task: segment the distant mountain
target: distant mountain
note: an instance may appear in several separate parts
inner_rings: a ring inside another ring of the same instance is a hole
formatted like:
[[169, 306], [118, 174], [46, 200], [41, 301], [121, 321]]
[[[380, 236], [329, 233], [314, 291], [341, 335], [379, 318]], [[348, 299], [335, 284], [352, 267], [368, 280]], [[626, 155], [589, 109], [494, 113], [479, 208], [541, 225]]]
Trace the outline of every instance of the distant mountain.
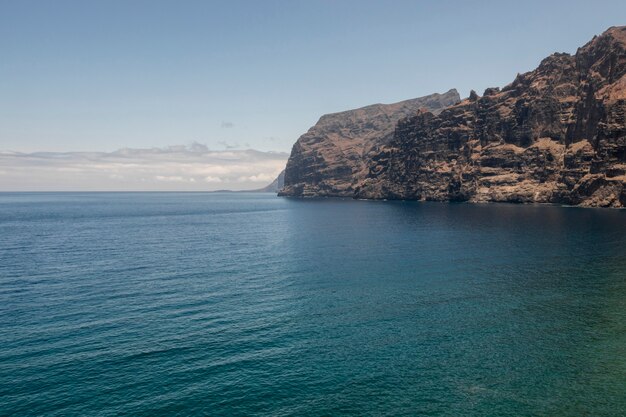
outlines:
[[284, 169], [273, 182], [268, 185], [267, 186], [255, 191], [262, 192], [269, 192], [276, 193], [284, 187], [284, 183], [285, 171]]
[[212, 191], [210, 192], [214, 193], [277, 193], [284, 185], [284, 177], [285, 171], [283, 170], [277, 177], [273, 182], [262, 188], [257, 189], [241, 190], [234, 190], [224, 189]]
[[436, 113], [461, 100], [456, 90], [451, 90], [444, 94], [436, 94], [392, 104], [376, 104], [361, 108], [322, 116], [316, 124], [306, 133], [300, 137], [293, 147], [285, 172], [285, 185], [278, 195], [295, 196], [353, 196], [355, 191], [354, 186], [360, 183], [368, 172], [368, 165], [372, 155], [382, 146], [392, 139], [396, 124], [400, 119], [415, 114], [420, 108], [425, 108]]

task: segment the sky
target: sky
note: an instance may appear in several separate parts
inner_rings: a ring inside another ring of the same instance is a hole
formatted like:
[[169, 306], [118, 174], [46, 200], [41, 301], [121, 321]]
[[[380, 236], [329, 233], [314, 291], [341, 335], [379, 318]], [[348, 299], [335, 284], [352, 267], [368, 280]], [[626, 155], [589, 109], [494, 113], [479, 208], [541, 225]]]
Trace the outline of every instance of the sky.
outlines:
[[[286, 158], [294, 141], [324, 114], [381, 102], [389, 103], [457, 88], [462, 96], [493, 86], [503, 86], [512, 81], [517, 73], [531, 70], [546, 56], [554, 52], [572, 52], [610, 26], [626, 24], [626, 2], [622, 1], [347, 1], [286, 1], [174, 1], [152, 0], [65, 1], [0, 0], [0, 163], [0, 189], [19, 188], [22, 181], [5, 174], [24, 161], [15, 155], [58, 155], [80, 153], [114, 153], [121, 149], [132, 149], [151, 158], [153, 149], [166, 154], [180, 146], [192, 149], [198, 144], [216, 152], [255, 150]], [[50, 175], [28, 180], [44, 189], [55, 185], [44, 181]], [[118, 175], [103, 172], [103, 179]]]

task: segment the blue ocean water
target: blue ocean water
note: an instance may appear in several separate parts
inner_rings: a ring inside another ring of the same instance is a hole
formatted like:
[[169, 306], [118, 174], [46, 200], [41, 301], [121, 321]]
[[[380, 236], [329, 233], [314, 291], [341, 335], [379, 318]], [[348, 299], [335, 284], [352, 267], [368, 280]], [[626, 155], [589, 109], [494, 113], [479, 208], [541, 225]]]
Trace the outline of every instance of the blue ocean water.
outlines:
[[266, 194], [133, 193], [0, 193], [0, 415], [31, 416], [149, 416], [198, 415], [225, 416], [403, 416], [626, 416], [626, 211], [538, 206], [282, 199]]

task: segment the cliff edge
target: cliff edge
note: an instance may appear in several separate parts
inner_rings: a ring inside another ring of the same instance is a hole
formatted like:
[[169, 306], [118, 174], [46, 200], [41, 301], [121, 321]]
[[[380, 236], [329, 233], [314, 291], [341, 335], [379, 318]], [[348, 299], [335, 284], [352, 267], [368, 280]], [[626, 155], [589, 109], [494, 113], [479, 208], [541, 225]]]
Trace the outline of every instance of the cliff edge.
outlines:
[[369, 172], [368, 167], [372, 157], [383, 146], [391, 140], [397, 123], [400, 119], [413, 115], [420, 109], [426, 109], [436, 114], [445, 108], [460, 101], [459, 93], [455, 90], [451, 90], [444, 94], [436, 94], [392, 104], [376, 104], [361, 108], [322, 116], [316, 124], [297, 140], [293, 147], [285, 171], [284, 186], [278, 195], [303, 197], [314, 196], [352, 197], [355, 193], [355, 186], [363, 181]]

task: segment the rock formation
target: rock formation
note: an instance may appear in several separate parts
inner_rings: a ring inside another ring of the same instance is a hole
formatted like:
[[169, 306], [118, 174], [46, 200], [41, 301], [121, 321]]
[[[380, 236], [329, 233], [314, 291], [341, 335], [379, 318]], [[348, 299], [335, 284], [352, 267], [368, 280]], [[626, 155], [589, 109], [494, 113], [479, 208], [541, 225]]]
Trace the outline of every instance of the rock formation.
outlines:
[[502, 89], [490, 88], [479, 98], [474, 92], [469, 98], [437, 115], [425, 111], [399, 122], [393, 140], [372, 157], [367, 177], [357, 188], [355, 195], [361, 198], [377, 198], [472, 201], [544, 202], [606, 207], [625, 207], [626, 200], [626, 27], [614, 27], [579, 49], [575, 55], [555, 54], [543, 60], [536, 70], [518, 76], [512, 83]]
[[368, 166], [374, 151], [391, 140], [397, 123], [401, 119], [414, 114], [423, 107], [436, 114], [446, 107], [459, 102], [460, 98], [456, 90], [451, 90], [444, 94], [436, 94], [392, 104], [376, 104], [361, 108], [322, 116], [312, 128], [298, 139], [293, 148], [285, 170], [285, 185], [278, 195], [289, 196], [354, 196], [355, 186], [364, 180], [369, 171]]
[[[480, 98], [473, 90], [468, 98], [437, 113], [423, 110], [399, 121], [392, 138], [376, 143], [365, 153], [367, 164], [366, 172], [344, 169], [328, 170], [329, 164], [316, 164], [317, 159], [300, 151], [303, 144], [297, 142], [291, 156], [286, 179], [286, 191], [296, 186], [305, 192], [288, 192], [289, 195], [328, 195], [327, 188], [310, 185], [335, 183], [346, 184], [351, 172], [356, 181], [341, 189], [340, 195], [351, 195], [356, 198], [486, 202], [487, 201], [556, 203], [600, 207], [626, 207], [626, 27], [613, 27], [590, 41], [573, 55], [558, 53], [545, 58], [535, 70], [517, 76], [513, 82], [502, 89], [488, 88]], [[322, 161], [333, 160], [333, 155], [344, 157], [339, 150], [328, 147]], [[325, 137], [331, 137], [336, 131], [325, 130]]]

